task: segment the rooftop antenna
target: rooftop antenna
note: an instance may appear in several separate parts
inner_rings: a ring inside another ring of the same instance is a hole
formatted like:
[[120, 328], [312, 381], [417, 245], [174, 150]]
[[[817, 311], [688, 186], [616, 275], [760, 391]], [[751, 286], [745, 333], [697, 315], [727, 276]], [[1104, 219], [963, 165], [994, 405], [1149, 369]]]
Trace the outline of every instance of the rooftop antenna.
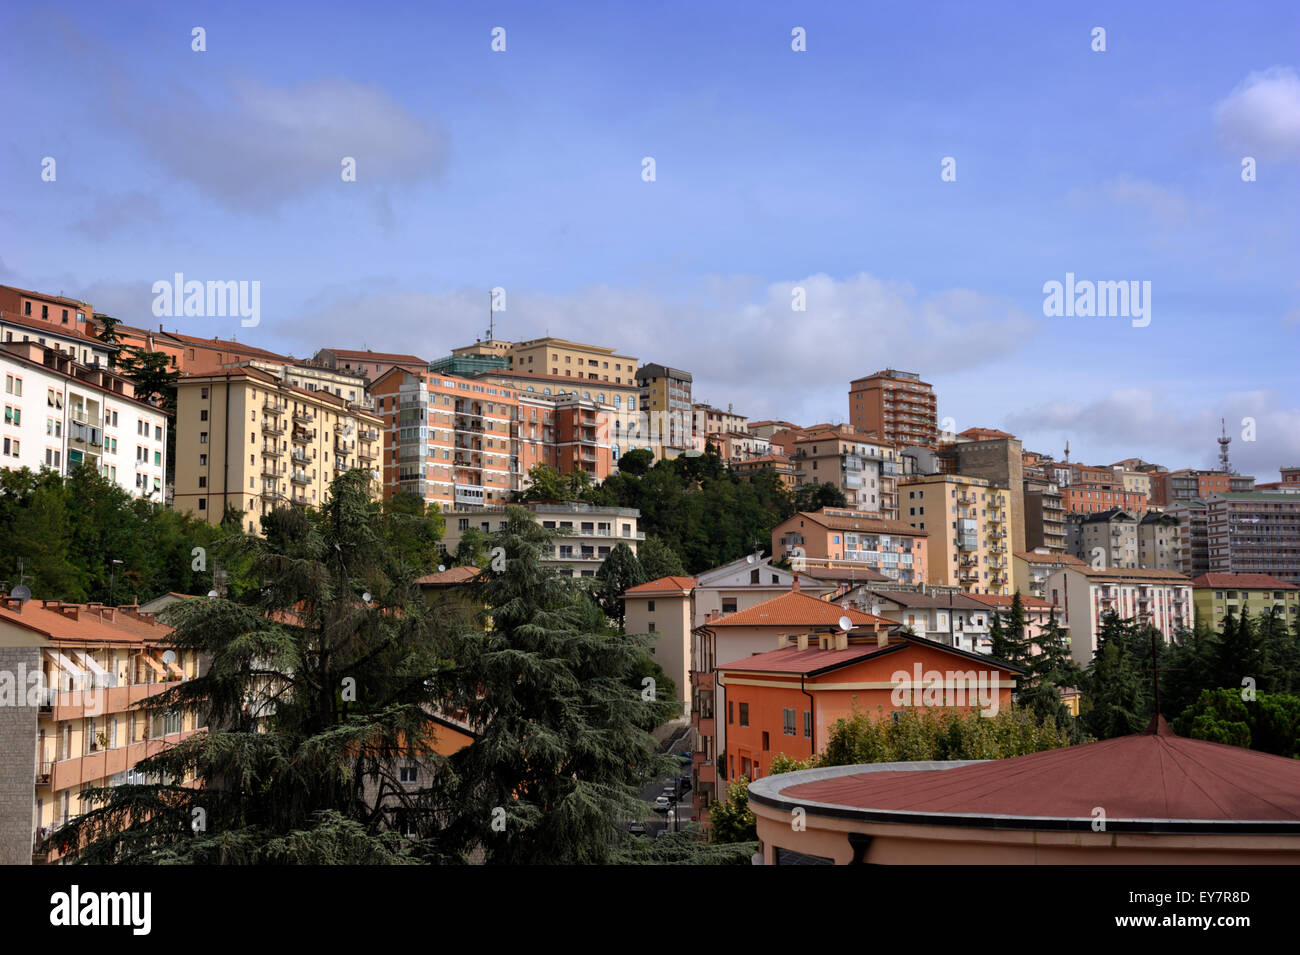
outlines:
[[1068, 438], [1065, 443], [1064, 456], [1064, 462], [1068, 464], [1070, 452]]
[[488, 341], [494, 341], [494, 304], [492, 291], [489, 289], [489, 326], [487, 330]]
[[1225, 419], [1221, 418], [1221, 436], [1216, 439], [1220, 449], [1219, 454], [1219, 466], [1220, 471], [1230, 474], [1236, 473], [1231, 468], [1229, 456], [1229, 446], [1231, 442], [1231, 438], [1226, 434], [1226, 423]]

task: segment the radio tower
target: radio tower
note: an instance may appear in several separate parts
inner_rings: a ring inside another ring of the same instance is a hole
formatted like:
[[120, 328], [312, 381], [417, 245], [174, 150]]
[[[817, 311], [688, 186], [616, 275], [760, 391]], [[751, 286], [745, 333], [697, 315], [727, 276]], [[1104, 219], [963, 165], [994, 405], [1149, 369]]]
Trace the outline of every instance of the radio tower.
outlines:
[[1220, 449], [1219, 454], [1219, 470], [1224, 473], [1231, 474], [1237, 473], [1232, 470], [1229, 457], [1229, 446], [1231, 442], [1231, 438], [1226, 434], [1226, 424], [1225, 419], [1221, 419], [1221, 435], [1217, 440]]

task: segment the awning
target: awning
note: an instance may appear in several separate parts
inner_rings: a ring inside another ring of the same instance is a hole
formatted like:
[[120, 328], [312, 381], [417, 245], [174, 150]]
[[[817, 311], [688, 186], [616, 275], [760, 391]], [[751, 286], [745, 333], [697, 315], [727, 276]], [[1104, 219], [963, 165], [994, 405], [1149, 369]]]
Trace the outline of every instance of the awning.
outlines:
[[73, 651], [77, 659], [95, 674], [105, 678], [110, 678], [110, 674], [86, 651]]
[[69, 658], [63, 654], [54, 650], [46, 649], [45, 652], [47, 657], [64, 673], [70, 675], [75, 679], [81, 680], [85, 678], [85, 674], [81, 666], [75, 663]]
[[153, 669], [158, 676], [164, 676], [166, 672], [163, 666], [147, 652], [141, 654], [141, 659]]

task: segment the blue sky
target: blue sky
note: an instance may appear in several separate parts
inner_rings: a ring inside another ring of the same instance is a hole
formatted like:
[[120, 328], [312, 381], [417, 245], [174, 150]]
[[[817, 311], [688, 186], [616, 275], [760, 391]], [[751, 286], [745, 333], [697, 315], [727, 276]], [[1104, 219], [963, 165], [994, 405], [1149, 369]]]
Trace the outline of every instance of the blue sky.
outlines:
[[[693, 371], [697, 399], [803, 423], [846, 418], [848, 380], [888, 366], [918, 371], [937, 388], [941, 418], [1018, 433], [1027, 447], [1100, 464], [1136, 455], [1174, 467], [1212, 465], [1219, 419], [1227, 418], [1239, 469], [1275, 481], [1278, 464], [1300, 464], [1300, 7], [1292, 3], [1090, 4], [1086, 12], [1023, 4], [693, 3], [559, 4], [6, 4], [0, 25], [10, 42], [0, 72], [6, 119], [0, 137], [0, 281], [78, 296], [135, 325], [153, 324], [151, 284], [178, 271], [193, 279], [260, 281], [263, 313], [257, 329], [230, 319], [166, 318], [169, 329], [231, 337], [302, 356], [328, 344], [439, 355], [484, 333], [489, 288], [506, 288], [501, 338], [565, 335]], [[1150, 281], [1152, 320], [1044, 317], [1043, 285], [1070, 272], [1082, 279]], [[342, 157], [357, 159], [357, 182], [341, 181]], [[956, 159], [956, 182], [940, 181], [942, 158]], [[1242, 157], [1255, 157], [1257, 181], [1242, 182]], [[41, 181], [43, 157], [57, 160], [57, 180]], [[791, 50], [793, 27], [806, 29], [807, 51]], [[807, 311], [790, 309], [793, 287], [806, 290]], [[495, 26], [506, 28], [506, 52], [490, 49]], [[205, 28], [207, 51], [191, 50], [193, 27]], [[645, 156], [655, 158], [655, 182], [641, 178]], [[1091, 49], [1097, 26], [1106, 29], [1106, 51]], [[1241, 440], [1245, 417], [1254, 418], [1256, 441]]]

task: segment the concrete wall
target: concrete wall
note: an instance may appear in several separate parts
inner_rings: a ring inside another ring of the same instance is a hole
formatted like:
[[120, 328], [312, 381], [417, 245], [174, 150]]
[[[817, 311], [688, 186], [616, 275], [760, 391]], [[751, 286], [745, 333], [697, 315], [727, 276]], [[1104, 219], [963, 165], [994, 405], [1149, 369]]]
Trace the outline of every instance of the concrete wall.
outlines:
[[30, 865], [32, 861], [35, 796], [35, 755], [38, 707], [27, 705], [27, 686], [17, 684], [18, 674], [39, 672], [41, 664], [39, 647], [0, 647], [0, 669], [15, 698], [6, 698], [0, 706], [0, 865]]

